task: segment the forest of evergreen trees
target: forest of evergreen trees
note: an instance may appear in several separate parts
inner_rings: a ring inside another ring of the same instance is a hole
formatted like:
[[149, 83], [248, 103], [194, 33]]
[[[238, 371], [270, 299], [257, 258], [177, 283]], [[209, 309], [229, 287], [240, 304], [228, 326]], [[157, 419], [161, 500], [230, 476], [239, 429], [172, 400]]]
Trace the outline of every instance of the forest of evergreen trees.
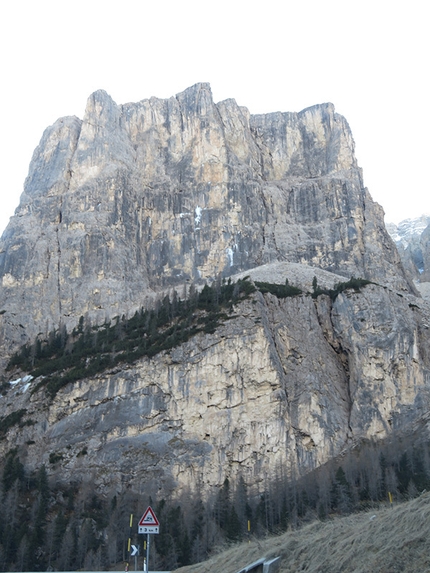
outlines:
[[[226, 479], [221, 488], [216, 488], [205, 497], [196, 491], [156, 499], [130, 492], [109, 496], [99, 496], [88, 482], [62, 484], [50, 481], [47, 469], [43, 465], [35, 472], [28, 472], [21, 462], [17, 450], [10, 450], [0, 466], [1, 483], [0, 494], [0, 571], [105, 570], [121, 562], [135, 564], [128, 551], [130, 513], [138, 519], [150, 504], [160, 521], [160, 533], [151, 537], [150, 567], [154, 570], [172, 570], [180, 566], [202, 561], [219, 548], [245, 539], [279, 533], [316, 519], [327, 520], [334, 516], [368, 509], [389, 502], [389, 493], [395, 503], [415, 497], [430, 486], [430, 443], [410, 437], [383, 443], [363, 443], [344, 456], [299, 479], [280, 475], [258, 495], [250, 491], [242, 477], [235, 484]], [[137, 526], [132, 533], [132, 543], [142, 545], [144, 536], [137, 534]]]

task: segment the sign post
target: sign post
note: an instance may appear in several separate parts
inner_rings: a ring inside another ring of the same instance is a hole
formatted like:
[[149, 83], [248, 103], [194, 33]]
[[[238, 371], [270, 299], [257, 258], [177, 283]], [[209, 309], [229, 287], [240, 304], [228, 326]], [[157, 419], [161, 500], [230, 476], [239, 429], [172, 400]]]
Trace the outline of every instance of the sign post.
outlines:
[[137, 571], [137, 560], [139, 553], [139, 546], [131, 544], [131, 549], [130, 556], [133, 557], [134, 557], [134, 570]]
[[129, 528], [130, 526], [129, 532], [128, 545], [127, 549], [129, 554], [129, 560], [126, 564], [126, 566], [125, 570], [128, 571], [130, 558], [131, 554], [131, 546], [132, 528], [133, 518], [133, 514], [130, 514], [130, 521]]
[[141, 518], [138, 524], [138, 534], [146, 534], [147, 538], [146, 549], [146, 559], [144, 559], [144, 571], [147, 573], [149, 570], [149, 556], [150, 538], [150, 534], [159, 534], [159, 522], [154, 512], [150, 506], [149, 506]]

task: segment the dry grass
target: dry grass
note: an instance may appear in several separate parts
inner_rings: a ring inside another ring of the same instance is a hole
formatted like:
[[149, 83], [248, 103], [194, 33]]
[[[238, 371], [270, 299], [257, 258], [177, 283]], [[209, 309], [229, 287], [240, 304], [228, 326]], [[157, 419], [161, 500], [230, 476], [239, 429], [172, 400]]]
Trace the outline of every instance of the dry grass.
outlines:
[[418, 498], [409, 502], [367, 513], [357, 514], [324, 522], [316, 522], [295, 531], [288, 532], [279, 536], [240, 544], [214, 556], [208, 561], [195, 565], [179, 569], [176, 573], [207, 573], [212, 572], [235, 573], [245, 566], [262, 557], [281, 557], [280, 573], [421, 573], [430, 572], [430, 493], [425, 493]]

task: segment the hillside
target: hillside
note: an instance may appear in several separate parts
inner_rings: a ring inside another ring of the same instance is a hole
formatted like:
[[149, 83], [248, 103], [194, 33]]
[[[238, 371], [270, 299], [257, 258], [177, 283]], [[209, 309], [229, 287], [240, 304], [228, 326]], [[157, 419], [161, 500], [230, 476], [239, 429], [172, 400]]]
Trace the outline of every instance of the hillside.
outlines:
[[220, 552], [209, 560], [196, 565], [178, 569], [176, 573], [206, 573], [219, 570], [225, 573], [235, 573], [260, 558], [281, 557], [279, 573], [294, 573], [298, 571], [306, 573], [422, 573], [430, 571], [430, 493], [426, 492], [414, 500], [390, 507], [388, 503], [370, 511], [345, 517], [336, 517], [323, 522], [317, 521], [296, 530], [292, 530], [281, 535], [251, 540]]

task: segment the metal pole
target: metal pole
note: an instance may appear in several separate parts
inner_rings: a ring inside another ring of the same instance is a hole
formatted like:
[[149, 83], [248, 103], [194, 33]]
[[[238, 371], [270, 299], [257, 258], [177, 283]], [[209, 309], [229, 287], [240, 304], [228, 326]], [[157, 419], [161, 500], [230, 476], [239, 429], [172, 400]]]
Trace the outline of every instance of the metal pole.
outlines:
[[147, 537], [147, 573], [149, 570], [149, 558], [150, 540], [150, 535], [148, 532]]

